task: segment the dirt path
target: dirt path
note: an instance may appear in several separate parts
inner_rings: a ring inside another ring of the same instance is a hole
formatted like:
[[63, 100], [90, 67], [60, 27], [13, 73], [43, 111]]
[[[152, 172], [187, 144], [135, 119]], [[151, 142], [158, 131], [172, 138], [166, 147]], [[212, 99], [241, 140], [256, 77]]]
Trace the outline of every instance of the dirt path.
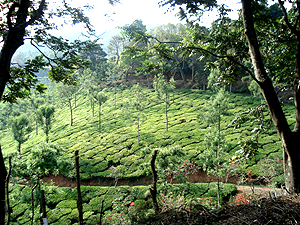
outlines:
[[286, 191], [282, 189], [277, 188], [263, 187], [259, 187], [255, 186], [253, 190], [252, 190], [251, 186], [249, 186], [237, 185], [237, 195], [248, 195], [253, 193], [262, 197], [268, 197], [273, 196], [271, 197], [278, 196], [286, 195]]
[[[45, 183], [51, 183], [58, 186], [63, 187], [75, 187], [77, 182], [73, 179], [69, 179], [61, 175], [55, 176], [51, 175], [48, 177], [43, 179]], [[254, 186], [254, 192], [255, 194], [262, 197], [277, 196], [285, 195], [287, 193], [281, 189], [276, 188], [276, 189], [271, 188], [267, 187], [262, 187]], [[143, 177], [133, 181], [131, 180], [119, 180], [117, 185], [134, 185], [151, 184], [152, 179], [148, 177]], [[80, 185], [87, 186], [97, 186], [101, 185], [104, 186], [108, 186], [112, 184], [113, 180], [107, 180], [93, 179], [89, 181], [82, 181]], [[198, 173], [194, 174], [190, 177], [192, 182], [206, 182], [215, 181], [210, 178], [202, 171], [198, 171]], [[251, 186], [241, 185], [237, 185], [237, 196], [247, 196], [253, 192]], [[230, 183], [236, 183], [236, 180], [230, 180]]]

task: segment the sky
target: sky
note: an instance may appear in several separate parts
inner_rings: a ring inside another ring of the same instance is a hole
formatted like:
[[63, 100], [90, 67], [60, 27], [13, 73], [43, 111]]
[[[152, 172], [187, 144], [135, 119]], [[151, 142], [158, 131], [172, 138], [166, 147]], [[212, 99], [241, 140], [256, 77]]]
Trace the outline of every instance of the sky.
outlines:
[[[121, 3], [119, 3], [114, 6], [109, 5], [107, 0], [66, 0], [67, 3], [77, 7], [85, 5], [85, 4], [94, 5], [94, 9], [86, 12], [95, 28], [97, 35], [100, 35], [104, 42], [113, 35], [118, 33], [119, 31], [116, 27], [125, 25], [126, 24], [130, 24], [137, 19], [141, 19], [148, 29], [161, 24], [171, 23], [175, 24], [184, 22], [179, 20], [175, 14], [179, 11], [177, 9], [170, 11], [167, 6], [163, 7], [159, 7], [158, 0], [120, 0]], [[81, 35], [79, 31], [83, 28], [79, 25], [74, 27], [70, 26], [64, 28], [56, 32], [56, 34], [61, 35], [66, 34], [71, 35], [75, 38]], [[233, 19], [237, 19], [237, 11], [241, 6], [240, 1], [234, 0], [219, 0], [218, 3], [224, 3], [234, 10], [230, 15]], [[213, 12], [206, 16], [202, 25], [209, 26], [212, 21], [216, 19], [217, 12]]]

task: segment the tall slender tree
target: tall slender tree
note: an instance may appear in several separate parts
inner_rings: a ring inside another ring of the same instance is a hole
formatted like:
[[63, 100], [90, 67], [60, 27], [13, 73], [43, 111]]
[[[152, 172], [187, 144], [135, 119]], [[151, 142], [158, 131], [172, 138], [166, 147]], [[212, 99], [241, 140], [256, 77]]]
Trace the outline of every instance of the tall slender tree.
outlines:
[[46, 136], [46, 143], [50, 142], [49, 141], [49, 133], [51, 129], [54, 118], [55, 107], [51, 105], [42, 105], [37, 111], [37, 120], [38, 122], [41, 126]]
[[[206, 135], [205, 140], [206, 151], [204, 151], [202, 156], [200, 156], [200, 161], [206, 162], [203, 168], [209, 173], [207, 174], [212, 174], [216, 176], [217, 180], [217, 184], [218, 206], [220, 203], [220, 167], [226, 157], [228, 147], [224, 142], [225, 138], [221, 133], [221, 115], [227, 114], [228, 106], [228, 99], [226, 96], [225, 88], [215, 84], [214, 89], [215, 90], [219, 89], [216, 95], [211, 97], [210, 101], [207, 101], [203, 110], [200, 116], [203, 121], [210, 124], [215, 124], [216, 122], [218, 127], [215, 131], [211, 131]], [[214, 76], [216, 71], [215, 70], [213, 74]], [[206, 155], [210, 155], [209, 157]]]
[[140, 142], [140, 127], [142, 114], [145, 108], [145, 98], [142, 89], [141, 85], [138, 83], [131, 88], [132, 93], [132, 97], [130, 103], [134, 110], [136, 115], [137, 125], [137, 139], [138, 145]]
[[39, 107], [40, 106], [46, 101], [42, 98], [36, 96], [32, 96], [29, 101], [30, 101], [32, 109], [34, 114], [36, 125], [35, 124], [36, 128], [36, 135], [38, 135], [38, 126], [37, 111]]
[[162, 74], [159, 74], [155, 76], [153, 80], [153, 85], [158, 98], [161, 102], [165, 103], [165, 108], [166, 126], [166, 131], [168, 131], [168, 113], [167, 115], [169, 104], [170, 106], [170, 95], [173, 91], [175, 87], [175, 82], [173, 78], [171, 78], [169, 82], [165, 81], [165, 80]]
[[79, 89], [79, 86], [75, 85], [58, 85], [57, 88], [58, 95], [60, 96], [62, 101], [67, 103], [69, 105], [70, 113], [70, 125], [73, 126], [73, 111], [75, 107], [75, 103], [73, 104], [72, 105], [72, 100], [75, 100], [75, 95]]
[[96, 97], [95, 98], [98, 103], [99, 108], [98, 113], [99, 119], [98, 117], [99, 128], [99, 132], [101, 132], [101, 108], [102, 104], [106, 102], [107, 100], [107, 96], [102, 92], [97, 92], [99, 93], [95, 94]]

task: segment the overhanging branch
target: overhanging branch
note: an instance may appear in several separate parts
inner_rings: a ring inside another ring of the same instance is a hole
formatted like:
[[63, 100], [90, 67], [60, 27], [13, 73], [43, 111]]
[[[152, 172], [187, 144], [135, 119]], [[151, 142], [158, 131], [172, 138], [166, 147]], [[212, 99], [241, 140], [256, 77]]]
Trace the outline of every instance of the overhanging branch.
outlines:
[[223, 58], [227, 59], [232, 62], [239, 66], [243, 69], [257, 82], [257, 80], [254, 74], [251, 70], [241, 63], [235, 59], [234, 58], [234, 57], [227, 55], [218, 55], [208, 50], [204, 49], [200, 47], [192, 46], [187, 46], [184, 48], [189, 49], [199, 50], [209, 54], [217, 58]]

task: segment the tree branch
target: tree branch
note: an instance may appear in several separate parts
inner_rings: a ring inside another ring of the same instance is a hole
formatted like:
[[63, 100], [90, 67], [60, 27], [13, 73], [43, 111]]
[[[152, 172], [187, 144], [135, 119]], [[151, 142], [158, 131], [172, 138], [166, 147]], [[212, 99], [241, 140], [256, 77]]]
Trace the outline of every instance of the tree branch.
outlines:
[[8, 28], [11, 29], [12, 27], [12, 22], [11, 20], [12, 14], [15, 10], [16, 8], [20, 6], [20, 4], [15, 2], [14, 2], [11, 7], [10, 7], [8, 12], [7, 15], [7, 20]]
[[246, 71], [256, 82], [258, 82], [253, 72], [244, 65], [235, 59], [234, 58], [234, 57], [226, 55], [218, 55], [208, 50], [204, 49], [200, 47], [194, 47], [196, 46], [190, 47], [192, 46], [188, 46], [184, 48], [190, 49], [194, 49], [202, 51], [211, 55], [217, 58], [226, 58], [232, 62], [236, 64]]
[[33, 23], [43, 14], [43, 10], [45, 5], [45, 0], [42, 0], [37, 11], [34, 16], [31, 17], [29, 21], [25, 23], [25, 27], [27, 27], [27, 26], [32, 24]]
[[[284, 16], [284, 20], [286, 24], [289, 29], [293, 34], [298, 35], [298, 33], [295, 27], [291, 25], [290, 21], [289, 23], [287, 12], [285, 7], [284, 6], [284, 2], [282, 0], [278, 0], [278, 2], [280, 6]], [[298, 16], [297, 19], [298, 21]], [[296, 24], [295, 25], [296, 27]]]

